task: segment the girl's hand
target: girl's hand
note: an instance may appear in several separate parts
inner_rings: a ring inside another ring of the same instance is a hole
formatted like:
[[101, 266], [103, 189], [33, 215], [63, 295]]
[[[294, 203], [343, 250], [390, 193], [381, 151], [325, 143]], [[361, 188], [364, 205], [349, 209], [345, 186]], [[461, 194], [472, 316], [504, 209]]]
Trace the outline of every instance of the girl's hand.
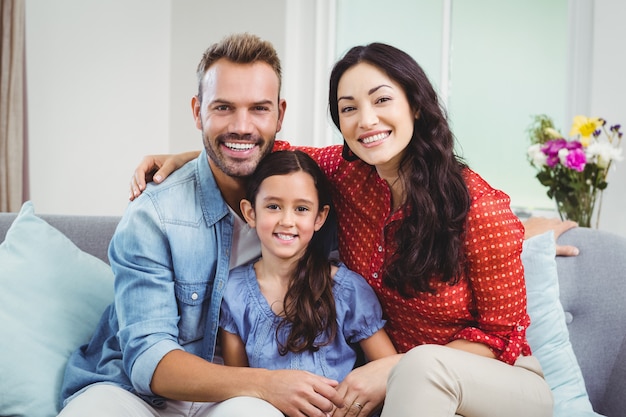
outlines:
[[138, 197], [145, 189], [147, 182], [154, 181], [156, 184], [162, 182], [166, 177], [189, 161], [195, 158], [199, 155], [199, 151], [193, 151], [177, 154], [173, 154], [151, 155], [145, 156], [135, 170], [130, 183], [130, 193], [129, 198], [131, 201]]
[[392, 369], [398, 362], [402, 356], [400, 353], [395, 355], [389, 356], [368, 363], [351, 371], [345, 379], [338, 386], [337, 391], [343, 398], [345, 406], [334, 410], [333, 417], [342, 417], [346, 416], [353, 417], [357, 416], [364, 417], [368, 416], [381, 407], [385, 399], [387, 379]]

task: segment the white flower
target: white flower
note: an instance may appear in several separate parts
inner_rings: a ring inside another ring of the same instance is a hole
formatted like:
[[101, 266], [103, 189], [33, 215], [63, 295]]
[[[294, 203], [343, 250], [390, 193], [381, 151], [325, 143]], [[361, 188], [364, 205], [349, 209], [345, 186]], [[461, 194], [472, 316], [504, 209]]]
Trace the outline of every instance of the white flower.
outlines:
[[607, 142], [592, 142], [586, 149], [586, 153], [589, 160], [595, 161], [597, 165], [601, 168], [606, 168], [611, 161], [623, 161], [622, 149], [614, 147], [611, 143]]
[[569, 154], [570, 150], [566, 148], [562, 148], [558, 151], [558, 155], [561, 165], [568, 167], [567, 161], [567, 158]]
[[547, 156], [541, 151], [542, 144], [537, 143], [530, 146], [527, 151], [528, 156], [531, 161], [532, 165], [539, 167], [546, 165]]

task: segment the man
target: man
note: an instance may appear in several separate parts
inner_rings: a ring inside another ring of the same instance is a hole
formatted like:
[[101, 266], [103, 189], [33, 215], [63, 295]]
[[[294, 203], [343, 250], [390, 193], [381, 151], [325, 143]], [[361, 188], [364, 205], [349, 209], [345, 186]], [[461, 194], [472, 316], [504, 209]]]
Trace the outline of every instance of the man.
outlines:
[[115, 276], [115, 301], [106, 311], [91, 341], [72, 355], [66, 371], [62, 394], [64, 406], [60, 416], [161, 416], [182, 415], [209, 416], [305, 416], [323, 416], [335, 406], [343, 407], [343, 400], [335, 390], [336, 382], [302, 371], [270, 371], [262, 369], [226, 367], [220, 364], [216, 344], [220, 303], [229, 270], [260, 255], [255, 232], [249, 233], [240, 215], [239, 202], [244, 196], [246, 179], [266, 154], [287, 144], [275, 142], [275, 134], [280, 130], [287, 104], [280, 96], [281, 76], [280, 61], [272, 45], [248, 33], [230, 36], [208, 48], [198, 67], [198, 95], [191, 100], [196, 125], [202, 132], [204, 150], [198, 158], [176, 172], [162, 186], [151, 186], [127, 209], [111, 242], [109, 256]]

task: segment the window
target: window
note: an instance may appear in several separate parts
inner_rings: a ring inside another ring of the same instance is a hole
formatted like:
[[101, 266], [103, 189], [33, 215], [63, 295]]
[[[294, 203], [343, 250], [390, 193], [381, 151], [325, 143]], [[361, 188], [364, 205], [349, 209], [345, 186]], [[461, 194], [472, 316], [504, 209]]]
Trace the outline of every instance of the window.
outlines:
[[534, 209], [552, 209], [553, 203], [549, 200], [526, 159], [527, 138], [526, 131], [533, 114], [546, 113], [553, 117], [558, 126], [568, 130], [562, 121], [570, 120], [568, 104], [570, 79], [568, 64], [568, 0], [531, 0], [508, 2], [497, 0], [400, 0], [383, 4], [376, 0], [336, 0], [336, 49], [338, 58], [351, 46], [377, 41], [389, 43], [406, 51], [420, 63], [446, 103], [459, 154], [465, 158], [469, 165], [495, 187], [503, 190], [511, 196], [513, 206]]

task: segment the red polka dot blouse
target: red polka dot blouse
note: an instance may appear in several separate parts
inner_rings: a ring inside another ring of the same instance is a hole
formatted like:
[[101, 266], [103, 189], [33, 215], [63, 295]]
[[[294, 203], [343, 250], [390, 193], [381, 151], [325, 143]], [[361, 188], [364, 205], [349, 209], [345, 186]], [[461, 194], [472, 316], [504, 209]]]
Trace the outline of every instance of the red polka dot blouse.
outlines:
[[[434, 293], [421, 293], [413, 298], [404, 298], [396, 291], [383, 285], [381, 273], [385, 258], [393, 253], [393, 242], [385, 238], [383, 231], [387, 228], [387, 236], [393, 236], [403, 217], [401, 210], [391, 213], [391, 196], [388, 184], [378, 176], [375, 168], [360, 161], [348, 162], [341, 157], [342, 146], [338, 145], [324, 148], [299, 148], [310, 154], [321, 166], [333, 185], [333, 198], [338, 218], [339, 251], [342, 260], [351, 269], [362, 275], [374, 289], [382, 305], [387, 320], [386, 329], [398, 350], [403, 353], [420, 344], [445, 344], [457, 339], [463, 339], [488, 345], [499, 360], [512, 364], [521, 355], [532, 354], [524, 333], [530, 322], [526, 307], [526, 293], [521, 254], [524, 232], [523, 225], [510, 209], [510, 198], [503, 192], [493, 188], [475, 172], [466, 168], [464, 175], [471, 197], [471, 207], [468, 215], [465, 245], [469, 269], [456, 285], [436, 283]], [[287, 147], [287, 143], [276, 141], [276, 150]]]

